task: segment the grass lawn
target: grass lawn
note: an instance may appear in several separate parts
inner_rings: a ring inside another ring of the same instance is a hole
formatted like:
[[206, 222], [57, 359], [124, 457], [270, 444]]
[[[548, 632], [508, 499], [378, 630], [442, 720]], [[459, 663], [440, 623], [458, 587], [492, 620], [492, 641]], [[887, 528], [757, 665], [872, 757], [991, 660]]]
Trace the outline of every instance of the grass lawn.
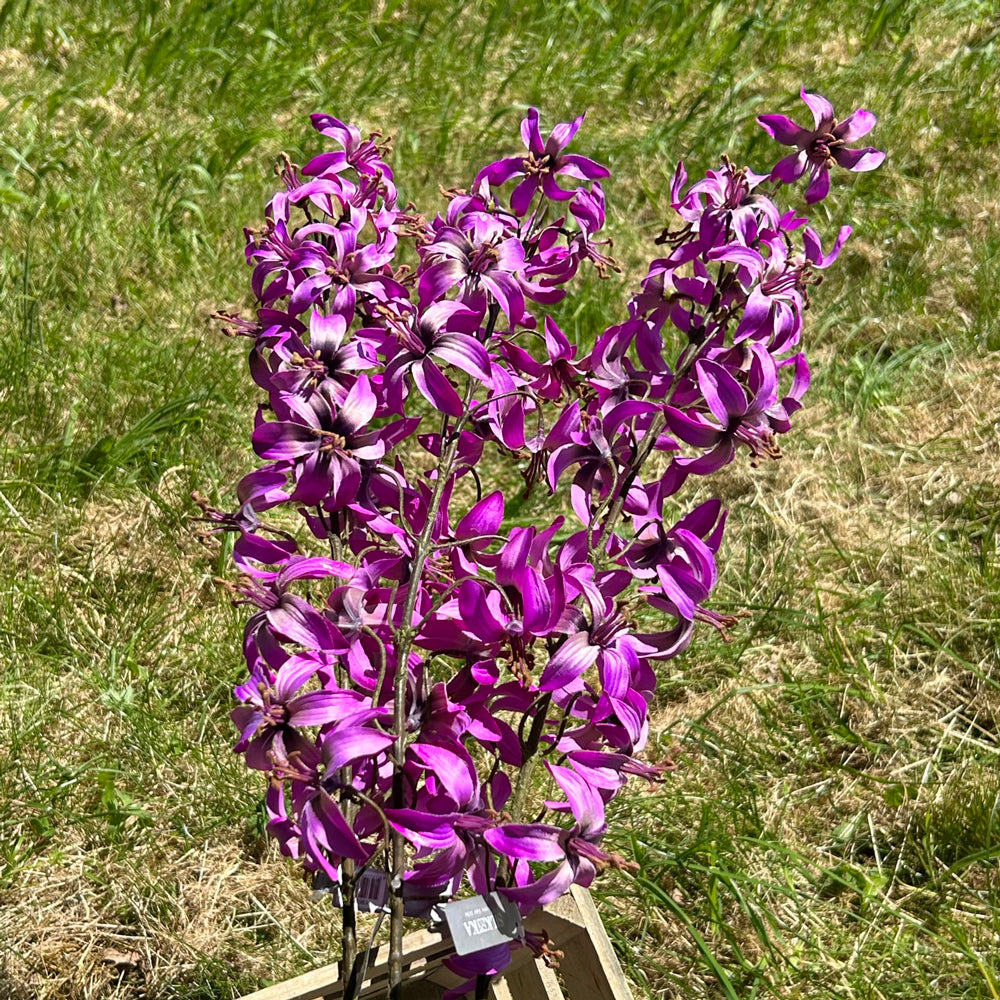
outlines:
[[254, 463], [248, 441], [256, 399], [241, 346], [220, 336], [211, 312], [251, 305], [241, 227], [260, 223], [280, 151], [300, 162], [320, 146], [305, 117], [317, 109], [392, 135], [401, 200], [438, 207], [438, 185], [467, 184], [481, 164], [518, 146], [517, 123], [531, 104], [548, 124], [589, 112], [574, 148], [609, 164], [609, 224], [624, 274], [572, 296], [559, 321], [581, 343], [619, 316], [669, 215], [669, 181], [679, 157], [695, 176], [723, 154], [766, 170], [776, 155], [755, 114], [801, 114], [800, 84], [848, 110], [863, 104], [881, 118], [872, 140], [890, 156], [879, 172], [848, 177], [816, 218], [823, 231], [849, 221], [856, 234], [813, 298], [806, 335], [815, 381], [780, 461], [754, 469], [745, 457], [710, 483], [732, 511], [714, 608], [748, 615], [727, 644], [708, 630], [664, 670], [653, 716], [661, 749], [677, 746], [679, 767], [664, 786], [616, 799], [614, 847], [639, 862], [640, 874], [609, 873], [595, 893], [637, 998], [1000, 999], [1000, 557], [1000, 19], [991, 0], [569, 2], [489, 5], [481, 14], [453, 2], [135, 2], [0, 1], [0, 549], [10, 574], [0, 581], [0, 1000], [228, 998], [338, 958], [339, 921], [263, 833], [263, 782], [232, 754], [231, 688], [242, 677], [241, 620], [213, 579], [227, 570], [225, 554], [199, 543], [192, 489], [231, 505], [231, 486]]

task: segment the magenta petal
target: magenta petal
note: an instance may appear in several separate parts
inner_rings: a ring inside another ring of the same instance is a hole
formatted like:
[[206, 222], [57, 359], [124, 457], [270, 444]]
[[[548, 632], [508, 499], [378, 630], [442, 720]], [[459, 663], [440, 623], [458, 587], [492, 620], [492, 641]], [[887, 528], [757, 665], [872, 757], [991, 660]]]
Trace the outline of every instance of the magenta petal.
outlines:
[[508, 857], [536, 861], [549, 862], [563, 860], [566, 854], [559, 840], [564, 832], [560, 828], [537, 824], [509, 824], [484, 831], [483, 837], [495, 850]]
[[494, 270], [480, 275], [480, 282], [500, 306], [503, 313], [511, 325], [519, 323], [524, 314], [524, 297], [516, 280], [506, 272], [499, 270]]
[[321, 444], [321, 438], [315, 434], [312, 427], [297, 423], [285, 421], [271, 421], [259, 425], [253, 432], [252, 441], [254, 450], [259, 457], [271, 460], [293, 460], [318, 450]]
[[790, 184], [802, 176], [805, 171], [808, 161], [808, 155], [804, 149], [785, 157], [778, 162], [771, 171], [770, 179]]
[[542, 673], [538, 683], [540, 691], [552, 691], [562, 689], [573, 683], [594, 664], [600, 647], [591, 644], [588, 632], [577, 632], [569, 637], [550, 658]]
[[525, 427], [525, 409], [523, 400], [515, 400], [501, 418], [500, 439], [507, 448], [514, 450], [523, 448], [526, 442]]
[[625, 696], [630, 688], [632, 682], [633, 670], [637, 665], [635, 652], [629, 647], [622, 644], [621, 651], [614, 649], [606, 649], [602, 658], [601, 669], [602, 686], [605, 693], [611, 697], [621, 698]]
[[518, 217], [526, 214], [539, 185], [538, 176], [528, 176], [515, 187], [510, 199], [511, 209]]
[[696, 605], [694, 600], [673, 576], [668, 568], [660, 567], [658, 575], [659, 582], [665, 596], [675, 607], [679, 617], [686, 619], [693, 619]]
[[589, 158], [576, 154], [569, 154], [561, 158], [560, 173], [579, 179], [596, 180], [610, 176], [610, 171], [604, 166]]
[[801, 353], [788, 361], [794, 363], [794, 372], [793, 383], [789, 395], [794, 400], [800, 400], [809, 387], [811, 378], [810, 371], [805, 355]]
[[875, 169], [880, 166], [885, 159], [886, 153], [871, 147], [860, 149], [851, 149], [839, 147], [832, 150], [832, 154], [838, 165], [847, 169], [858, 172], [865, 172]]
[[837, 138], [846, 143], [855, 141], [865, 136], [873, 129], [877, 122], [876, 116], [869, 111], [860, 108], [834, 127], [833, 133]]
[[288, 714], [287, 719], [288, 723], [295, 726], [320, 726], [342, 719], [346, 712], [356, 711], [358, 707], [356, 696], [349, 692], [320, 690], [308, 692], [289, 701], [287, 705]]
[[[436, 780], [458, 807], [463, 808], [472, 803], [477, 791], [477, 783], [473, 776], [474, 766], [471, 760], [457, 752], [442, 746], [422, 743], [412, 743], [407, 750]], [[460, 744], [456, 744], [458, 750], [464, 752]]]
[[693, 459], [679, 458], [675, 461], [687, 474], [707, 475], [730, 463], [736, 455], [736, 442], [733, 436], [720, 436], [719, 443], [709, 452]]
[[392, 826], [398, 830], [409, 840], [417, 846], [437, 850], [444, 849], [455, 844], [457, 837], [453, 827], [456, 821], [462, 814], [458, 813], [430, 814], [420, 810], [404, 808], [396, 809], [389, 808], [385, 812]]
[[581, 114], [571, 123], [559, 123], [553, 129], [545, 145], [545, 152], [555, 156], [572, 141], [581, 126], [585, 116]]
[[338, 413], [338, 422], [341, 428], [349, 433], [360, 429], [369, 424], [377, 409], [377, 400], [371, 388], [369, 379], [363, 373], [349, 392]]
[[813, 113], [815, 127], [817, 131], [827, 131], [832, 127], [834, 120], [834, 110], [829, 101], [819, 95], [807, 93], [803, 87], [800, 92], [800, 96]]
[[368, 434], [360, 436], [362, 440], [366, 440], [373, 439], [370, 444], [363, 444], [357, 439], [353, 440], [351, 446], [351, 452], [354, 458], [360, 461], [374, 461], [383, 457], [386, 451], [386, 447], [385, 442], [377, 438], [375, 434]]
[[[676, 523], [675, 529], [680, 528], [702, 538], [706, 538], [706, 543], [715, 552], [718, 548], [717, 539], [707, 539], [708, 534], [713, 528], [720, 533], [726, 519], [726, 513], [722, 508], [721, 500], [711, 499], [700, 504], [685, 515]], [[722, 521], [716, 526], [721, 514]]]
[[250, 473], [243, 477], [237, 485], [237, 497], [241, 505], [250, 504], [254, 510], [266, 510], [265, 503], [273, 506], [272, 499], [279, 503], [288, 498], [283, 489], [287, 481], [287, 474], [283, 471], [275, 471], [271, 468], [264, 468], [254, 472]]
[[274, 685], [274, 696], [280, 702], [285, 702], [314, 675], [321, 665], [321, 660], [300, 656], [291, 656], [278, 671]]
[[828, 164], [814, 166], [811, 180], [806, 192], [805, 199], [808, 204], [812, 204], [824, 199], [829, 192], [830, 184], [830, 170]]
[[546, 765], [559, 786], [565, 794], [574, 816], [580, 825], [583, 836], [591, 837], [605, 830], [605, 812], [603, 800], [594, 786], [578, 773], [568, 768], [547, 763]]
[[281, 569], [280, 578], [282, 584], [299, 579], [320, 579], [335, 576], [348, 580], [355, 572], [354, 568], [346, 563], [320, 556], [312, 557], [299, 556], [291, 560]]
[[705, 541], [687, 529], [676, 526], [673, 533], [679, 544], [683, 546], [697, 584], [688, 573], [678, 574], [689, 587], [702, 586], [709, 590], [713, 589], [717, 579], [717, 575], [713, 551], [709, 547]]
[[364, 861], [367, 857], [367, 853], [360, 843], [341, 812], [340, 808], [330, 795], [321, 789], [316, 797], [303, 807], [300, 823], [304, 838], [312, 839], [341, 857], [348, 857], [358, 861]]
[[419, 300], [422, 305], [442, 299], [447, 292], [461, 282], [466, 275], [466, 269], [459, 260], [447, 258], [435, 262], [421, 274], [418, 286]]
[[330, 492], [335, 481], [339, 480], [339, 463], [331, 463], [329, 455], [319, 454], [310, 457], [296, 468], [296, 486], [290, 497], [311, 507], [324, 501]]
[[536, 108], [530, 108], [527, 117], [521, 121], [521, 136], [526, 147], [533, 153], [539, 156], [543, 154], [545, 150], [541, 137], [538, 124], [539, 120], [539, 114]]
[[725, 368], [713, 361], [703, 360], [696, 364], [699, 387], [712, 413], [723, 427], [727, 427], [732, 416], [745, 416], [748, 407], [746, 394], [743, 388]]
[[603, 418], [601, 426], [606, 438], [617, 434], [620, 427], [624, 424], [638, 416], [651, 415], [659, 411], [660, 405], [652, 401], [627, 399], [611, 408]]
[[455, 537], [460, 540], [477, 536], [494, 534], [500, 526], [503, 520], [505, 502], [503, 492], [498, 490], [484, 498], [472, 507], [469, 512], [461, 520], [455, 530]]
[[481, 344], [471, 336], [459, 333], [445, 333], [436, 340], [430, 353], [446, 362], [459, 368], [484, 383], [489, 384], [491, 379], [489, 356]]
[[720, 246], [715, 246], [708, 250], [705, 255], [706, 259], [711, 260], [727, 261], [745, 267], [756, 275], [762, 274], [765, 267], [763, 257], [755, 250], [739, 243], [733, 243]]
[[833, 247], [829, 254], [824, 255], [818, 234], [809, 226], [803, 232], [803, 245], [806, 258], [815, 266], [819, 268], [826, 268], [837, 258], [844, 244], [851, 234], [852, 230], [850, 226], [842, 226], [839, 231]]
[[487, 643], [499, 642], [505, 634], [504, 624], [491, 609], [486, 596], [481, 585], [473, 580], [466, 580], [459, 586], [458, 604], [464, 633]]
[[477, 176], [473, 186], [474, 189], [478, 188], [482, 180], [486, 179], [492, 186], [499, 186], [514, 177], [524, 173], [524, 156], [514, 156], [497, 161], [482, 169]]
[[678, 161], [671, 183], [671, 203], [676, 208], [679, 204], [681, 195], [688, 178], [688, 175], [682, 161]]
[[309, 346], [314, 351], [318, 351], [325, 356], [331, 355], [340, 348], [346, 335], [347, 327], [344, 317], [339, 314], [333, 314], [326, 316], [314, 311], [310, 315], [309, 330]]
[[289, 301], [288, 310], [292, 315], [297, 315], [303, 312], [319, 299], [324, 291], [331, 286], [331, 278], [324, 272], [312, 275], [296, 286]]
[[549, 484], [552, 490], [555, 491], [557, 482], [567, 467], [577, 462], [582, 462], [593, 456], [593, 449], [577, 444], [566, 444], [555, 449], [550, 457], [547, 468], [547, 475]]
[[438, 409], [454, 417], [461, 417], [464, 412], [462, 401], [450, 381], [429, 358], [424, 358], [415, 364], [411, 370], [414, 381], [421, 393]]
[[499, 890], [504, 896], [521, 905], [534, 907], [547, 905], [566, 893], [576, 880], [576, 872], [567, 860], [563, 863], [531, 884], [520, 888], [503, 888]]
[[663, 409], [671, 431], [688, 444], [701, 448], [711, 447], [724, 437], [725, 431], [710, 424], [700, 415], [693, 417], [674, 407], [668, 406]]
[[251, 563], [258, 563], [274, 565], [284, 562], [296, 549], [296, 542], [289, 540], [273, 541], [245, 531], [234, 543], [233, 558], [242, 571], [255, 575], [260, 572], [259, 567], [255, 568]]
[[459, 1000], [472, 992], [476, 985], [475, 978], [480, 975], [493, 976], [507, 968], [511, 960], [511, 943], [506, 942], [462, 956], [451, 955], [443, 961], [447, 969], [459, 976], [468, 977], [467, 981], [442, 993], [442, 1000]]
[[552, 600], [547, 587], [538, 569], [529, 565], [524, 568], [519, 581], [524, 611], [523, 620], [524, 628], [529, 634], [537, 636], [546, 634], [549, 630], [549, 621], [552, 616]]
[[575, 348], [569, 342], [565, 335], [552, 318], [546, 314], [544, 321], [544, 339], [550, 360], [571, 358], [575, 353]]
[[497, 268], [501, 271], [514, 273], [523, 270], [525, 266], [525, 246], [517, 237], [511, 237], [501, 241], [499, 245], [495, 247]]
[[570, 442], [573, 435], [579, 432], [581, 423], [580, 414], [580, 405], [578, 400], [574, 400], [570, 405], [565, 408], [545, 438], [544, 448], [548, 450], [554, 450]]
[[348, 728], [336, 728], [323, 738], [323, 758], [328, 770], [336, 770], [354, 761], [363, 760], [369, 761], [389, 748], [394, 743], [394, 736], [372, 729], [353, 726]]
[[560, 186], [552, 173], [542, 174], [542, 190], [545, 195], [552, 200], [559, 201], [564, 201], [572, 199], [575, 195], [578, 189], [576, 187], [567, 189]]
[[282, 636], [307, 648], [346, 651], [346, 642], [334, 625], [326, 618], [319, 614], [303, 599], [291, 594], [285, 594], [278, 605], [267, 612], [267, 619], [272, 629], [277, 635]]
[[419, 326], [433, 331], [453, 333], [475, 334], [479, 327], [482, 313], [466, 306], [459, 302], [450, 300], [441, 300], [422, 310]]
[[536, 533], [534, 528], [513, 528], [510, 533], [509, 540], [502, 550], [496, 570], [496, 580], [502, 586], [518, 586], [520, 582], [520, 575], [522, 568], [528, 564], [529, 552]]
[[763, 115], [757, 117], [756, 121], [776, 140], [780, 143], [789, 146], [800, 146], [804, 145], [810, 133], [784, 115]]
[[755, 286], [752, 291], [745, 305], [743, 315], [734, 334], [734, 342], [736, 343], [763, 330], [765, 324], [770, 319], [772, 302], [761, 290], [759, 286]]

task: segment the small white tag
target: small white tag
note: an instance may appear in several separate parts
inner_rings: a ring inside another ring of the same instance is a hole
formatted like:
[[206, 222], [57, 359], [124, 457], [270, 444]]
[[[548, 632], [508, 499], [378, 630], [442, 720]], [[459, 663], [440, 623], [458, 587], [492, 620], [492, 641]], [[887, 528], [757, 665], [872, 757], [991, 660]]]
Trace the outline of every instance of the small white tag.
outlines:
[[520, 914], [515, 904], [496, 893], [485, 896], [479, 895], [446, 904], [440, 908], [450, 931], [457, 955], [465, 955], [480, 951], [511, 940], [520, 940], [523, 936]]
[[389, 912], [389, 896], [387, 872], [377, 869], [364, 869], [358, 878], [355, 887], [355, 897], [358, 908], [363, 912]]
[[[384, 870], [368, 868], [362, 871], [357, 878], [355, 886], [355, 905], [358, 911], [368, 913], [389, 912], [389, 895], [387, 874]], [[333, 906], [343, 907], [343, 894], [341, 885], [333, 882], [323, 873], [318, 873], [313, 882], [314, 888], [313, 896], [329, 895]]]

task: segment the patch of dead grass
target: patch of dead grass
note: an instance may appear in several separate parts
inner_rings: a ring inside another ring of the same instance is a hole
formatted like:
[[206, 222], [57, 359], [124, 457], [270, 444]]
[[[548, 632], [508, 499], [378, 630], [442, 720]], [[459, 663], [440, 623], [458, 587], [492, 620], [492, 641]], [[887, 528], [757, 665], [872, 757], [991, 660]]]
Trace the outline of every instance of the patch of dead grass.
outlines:
[[[1000, 694], [986, 679], [1000, 669], [995, 648], [973, 640], [965, 667], [948, 648], [949, 635], [987, 627], [1000, 602], [1000, 595], [981, 592], [969, 564], [969, 517], [995, 518], [1000, 467], [996, 413], [1000, 413], [1000, 367], [994, 357], [950, 358], [946, 370], [923, 373], [917, 383], [931, 386], [926, 401], [872, 412], [860, 428], [829, 404], [811, 405], [801, 416], [800, 433], [781, 461], [755, 471], [734, 467], [723, 480], [728, 501], [753, 511], [736, 517], [744, 529], [765, 521], [777, 542], [790, 541], [792, 565], [778, 582], [766, 554], [760, 579], [736, 584], [747, 594], [780, 586], [783, 606], [822, 616], [825, 639], [808, 630], [753, 641], [740, 659], [738, 676], [724, 678], [713, 690], [674, 688], [655, 713], [653, 727], [681, 740], [680, 768], [670, 780], [713, 803], [726, 799], [733, 766], [754, 792], [766, 833], [820, 872], [844, 862], [876, 876], [892, 889], [892, 906], [921, 913], [931, 897], [910, 882], [912, 865], [921, 865], [921, 824], [963, 785], [964, 760], [992, 758], [998, 748]], [[858, 934], [858, 911], [816, 898], [814, 879], [798, 875], [793, 882], [801, 900], [768, 899], [792, 934], [808, 937], [817, 953], [827, 938], [831, 979], [846, 985], [867, 947], [900, 927], [890, 912]], [[951, 918], [988, 949], [1000, 944], [978, 914], [977, 891], [953, 879]], [[763, 846], [740, 857], [741, 870], [766, 882], [774, 877], [775, 860]], [[817, 684], [830, 686], [811, 720], [794, 707], [795, 692]], [[725, 564], [744, 566], [751, 532], [732, 525]], [[751, 957], [759, 939], [752, 928], [739, 931], [740, 909], [733, 907], [725, 919]], [[940, 647], [913, 640], [901, 625], [909, 620], [941, 640]], [[858, 944], [847, 963], [835, 956], [844, 939]], [[697, 668], [678, 660], [680, 676]], [[978, 868], [968, 874], [973, 882], [984, 873]], [[752, 762], [770, 761], [763, 771]], [[854, 736], [837, 735], [838, 725]], [[773, 769], [784, 760], [788, 772]]]
[[[310, 891], [272, 844], [259, 863], [234, 853], [230, 844], [216, 842], [175, 854], [152, 843], [124, 858], [98, 857], [89, 845], [63, 840], [58, 850], [25, 872], [17, 895], [9, 893], [0, 912], [0, 965], [10, 980], [21, 984], [35, 1000], [103, 1000], [145, 997], [174, 983], [195, 982], [206, 956], [226, 965], [233, 982], [269, 979], [284, 969], [289, 976], [328, 959], [330, 945], [339, 939], [339, 915], [329, 906], [309, 901]], [[167, 843], [176, 851], [176, 840]]]

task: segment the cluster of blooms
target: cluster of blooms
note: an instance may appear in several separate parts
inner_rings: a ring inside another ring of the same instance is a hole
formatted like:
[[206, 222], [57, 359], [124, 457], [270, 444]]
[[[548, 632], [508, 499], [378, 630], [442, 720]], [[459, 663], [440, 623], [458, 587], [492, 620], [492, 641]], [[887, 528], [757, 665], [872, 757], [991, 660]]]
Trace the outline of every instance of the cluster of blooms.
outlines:
[[[250, 677], [236, 689], [239, 750], [249, 766], [269, 774], [268, 825], [285, 853], [334, 881], [375, 865], [394, 834], [411, 846], [401, 890], [408, 914], [419, 916], [469, 883], [476, 892], [499, 891], [527, 911], [626, 861], [602, 849], [607, 805], [632, 775], [656, 782], [667, 765], [640, 761], [656, 682], [654, 664], [684, 650], [699, 619], [724, 629], [731, 621], [707, 608], [726, 514], [712, 499], [673, 522], [669, 500], [689, 477], [705, 476], [732, 461], [742, 445], [754, 460], [775, 456], [810, 380], [800, 344], [807, 285], [835, 259], [850, 231], [844, 226], [827, 254], [805, 219], [781, 210], [759, 190], [764, 181], [796, 179], [812, 163], [814, 196], [833, 162], [867, 170], [878, 157], [843, 148], [873, 118], [861, 110], [839, 126], [821, 98], [805, 95], [822, 120], [811, 134], [778, 115], [760, 120], [779, 140], [802, 147], [768, 177], [725, 162], [692, 185], [679, 165], [670, 194], [680, 225], [659, 237], [666, 255], [653, 261], [623, 320], [600, 332], [589, 352], [574, 346], [546, 311], [588, 260], [603, 273], [615, 266], [603, 241], [605, 167], [566, 149], [584, 119], [557, 125], [544, 140], [534, 108], [521, 125], [525, 151], [482, 168], [469, 191], [450, 190], [444, 211], [430, 222], [400, 206], [383, 145], [326, 114], [313, 116], [314, 127], [338, 147], [299, 167], [285, 161], [263, 230], [245, 233], [258, 314], [253, 322], [230, 317], [232, 331], [253, 339], [249, 369], [268, 399], [257, 415], [251, 443], [264, 464], [239, 482], [237, 513], [207, 512], [216, 529], [234, 532], [239, 598], [254, 607], [243, 641]], [[530, 528], [507, 523], [503, 491], [483, 489], [481, 472], [497, 461], [518, 466], [528, 488], [568, 489], [576, 526], [562, 516]], [[324, 553], [305, 552], [295, 534], [264, 519], [278, 506], [296, 510]], [[455, 964], [469, 972], [495, 972], [508, 958], [504, 946]], [[541, 777], [550, 797], [542, 804], [528, 796]], [[548, 770], [527, 779], [534, 759]]]

